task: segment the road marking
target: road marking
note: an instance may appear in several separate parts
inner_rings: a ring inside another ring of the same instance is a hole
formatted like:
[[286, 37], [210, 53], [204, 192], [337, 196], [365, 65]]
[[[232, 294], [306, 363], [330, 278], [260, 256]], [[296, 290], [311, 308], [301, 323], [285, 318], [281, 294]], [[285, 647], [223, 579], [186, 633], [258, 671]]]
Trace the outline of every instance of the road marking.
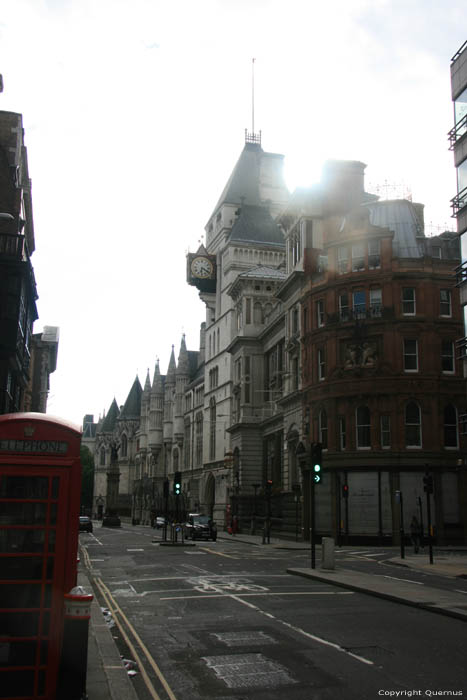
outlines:
[[464, 593], [462, 594], [467, 594], [467, 591], [466, 590], [458, 589], [453, 589], [457, 592]]
[[106, 560], [104, 559], [98, 559], [92, 558], [94, 559], [89, 559], [90, 562], [103, 562]]
[[372, 661], [351, 652], [337, 644], [311, 634], [302, 629], [276, 617], [270, 613], [264, 611], [255, 605], [246, 601], [242, 600], [242, 598], [234, 594], [226, 594], [230, 597], [248, 607], [284, 626], [312, 640], [324, 645], [332, 648], [357, 660], [368, 665], [375, 665]]
[[209, 548], [204, 547], [203, 550], [207, 552], [228, 558], [234, 559], [238, 559], [241, 557], [238, 557], [230, 555], [220, 552], [213, 550]]
[[142, 640], [121, 609], [113, 598], [108, 588], [100, 578], [96, 578], [95, 580], [103, 596], [107, 603], [107, 606], [113, 615], [115, 621], [130, 648], [137, 662], [139, 661], [138, 666], [145, 681], [146, 685], [154, 700], [161, 700], [153, 686], [142, 664], [139, 656], [134, 646], [129, 639], [123, 627], [114, 613], [118, 613], [127, 626], [163, 686], [170, 700], [177, 700], [172, 690], [168, 684], [158, 665], [156, 663]]
[[380, 576], [391, 579], [395, 580], [400, 581], [406, 582], [418, 585], [426, 585], [422, 582], [419, 582], [411, 580], [394, 577], [386, 575], [380, 575]]
[[[333, 592], [335, 591], [327, 592], [305, 592], [247, 592], [238, 594], [244, 597], [251, 597], [258, 596], [256, 597], [295, 595], [354, 595], [354, 591]], [[233, 594], [219, 592], [217, 593], [213, 593], [194, 595], [162, 597], [159, 600], [180, 600], [204, 598], [235, 597]]]
[[142, 552], [145, 550], [142, 548], [129, 548], [128, 547], [127, 552]]

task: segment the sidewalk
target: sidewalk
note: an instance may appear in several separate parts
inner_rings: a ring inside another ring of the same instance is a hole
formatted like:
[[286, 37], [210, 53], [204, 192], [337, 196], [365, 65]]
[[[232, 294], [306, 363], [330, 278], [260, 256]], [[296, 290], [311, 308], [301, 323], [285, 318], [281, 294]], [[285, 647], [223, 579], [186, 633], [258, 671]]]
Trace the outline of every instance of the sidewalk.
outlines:
[[[394, 601], [467, 621], [467, 593], [446, 591], [425, 585], [421, 586], [381, 575], [362, 573], [343, 568], [338, 559], [342, 555], [359, 547], [345, 547], [336, 549], [335, 570], [320, 569], [321, 545], [316, 545], [317, 568], [288, 568], [287, 573], [303, 577]], [[95, 597], [92, 603], [88, 645], [87, 689], [89, 700], [137, 700], [137, 696], [120, 656], [111, 631], [105, 621], [98, 602]], [[444, 576], [458, 577], [460, 590], [467, 590], [467, 548], [451, 551], [437, 547], [434, 552], [434, 565], [429, 564], [428, 550], [418, 555], [408, 555], [403, 559], [398, 556], [391, 557], [387, 560], [401, 566], [401, 580], [404, 576], [402, 567], [418, 569]], [[271, 538], [269, 544], [263, 544], [261, 535], [238, 534], [234, 536], [220, 531], [217, 539], [242, 542], [257, 547], [296, 551], [310, 551], [310, 543], [298, 542]], [[82, 585], [88, 592], [94, 592], [84, 565], [79, 566], [78, 585]], [[394, 554], [398, 551], [394, 546]]]

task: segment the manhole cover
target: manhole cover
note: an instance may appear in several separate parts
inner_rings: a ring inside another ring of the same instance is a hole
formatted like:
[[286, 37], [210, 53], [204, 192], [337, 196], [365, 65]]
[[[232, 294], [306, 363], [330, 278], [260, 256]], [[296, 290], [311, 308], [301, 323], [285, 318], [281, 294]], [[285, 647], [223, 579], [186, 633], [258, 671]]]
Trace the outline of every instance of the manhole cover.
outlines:
[[226, 655], [203, 657], [208, 667], [212, 669], [218, 678], [224, 682], [228, 688], [263, 687], [272, 688], [296, 683], [285, 668], [276, 662], [271, 661], [261, 654], [245, 654], [243, 655]]

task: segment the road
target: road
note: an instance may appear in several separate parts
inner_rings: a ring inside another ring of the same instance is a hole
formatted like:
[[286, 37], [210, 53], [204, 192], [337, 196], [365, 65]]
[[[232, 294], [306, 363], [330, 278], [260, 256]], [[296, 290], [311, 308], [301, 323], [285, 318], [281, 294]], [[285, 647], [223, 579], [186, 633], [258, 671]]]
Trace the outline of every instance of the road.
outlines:
[[[85, 563], [90, 567], [101, 604], [113, 612], [112, 632], [123, 656], [139, 663], [134, 681], [139, 700], [251, 700], [375, 700], [382, 697], [427, 696], [427, 690], [467, 696], [467, 680], [465, 670], [465, 622], [285, 574], [287, 566], [309, 567], [309, 551], [256, 547], [233, 540], [197, 542], [195, 546], [164, 547], [152, 540], [160, 536], [147, 528], [126, 526], [119, 530], [96, 528], [93, 534], [80, 534]], [[394, 568], [376, 562], [388, 553], [354, 549], [356, 555], [346, 551], [336, 555], [345, 559], [345, 567], [376, 567], [392, 576]], [[405, 579], [413, 574], [404, 569], [399, 575]]]

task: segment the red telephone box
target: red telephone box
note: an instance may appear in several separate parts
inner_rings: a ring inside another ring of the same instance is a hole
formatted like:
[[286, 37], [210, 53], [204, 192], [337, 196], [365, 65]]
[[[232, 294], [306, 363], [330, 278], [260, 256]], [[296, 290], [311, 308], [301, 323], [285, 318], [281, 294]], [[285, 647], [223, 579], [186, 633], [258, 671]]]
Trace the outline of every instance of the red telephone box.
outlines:
[[80, 452], [81, 430], [71, 423], [39, 413], [17, 413], [0, 416], [0, 698], [28, 700], [39, 699], [53, 700], [55, 696], [63, 632], [64, 597], [76, 584], [79, 510], [81, 489], [81, 473]]

